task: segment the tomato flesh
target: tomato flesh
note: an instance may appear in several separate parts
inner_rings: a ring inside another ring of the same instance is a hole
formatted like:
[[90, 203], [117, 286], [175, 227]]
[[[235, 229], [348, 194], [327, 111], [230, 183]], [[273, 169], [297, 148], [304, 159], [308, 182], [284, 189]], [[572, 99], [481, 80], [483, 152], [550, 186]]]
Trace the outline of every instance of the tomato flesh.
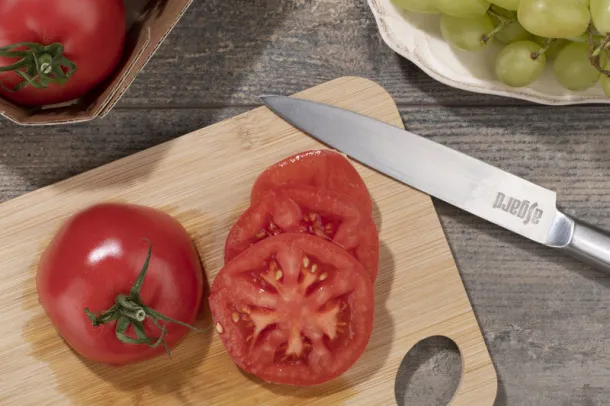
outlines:
[[369, 273], [373, 281], [378, 273], [378, 236], [375, 224], [369, 214], [360, 211], [347, 196], [305, 185], [285, 185], [271, 190], [254, 205], [247, 209], [232, 228], [228, 236], [225, 247], [225, 262], [229, 261], [244, 250], [268, 237], [288, 232], [307, 233], [333, 242], [344, 248], [358, 259]]
[[279, 186], [290, 184], [307, 185], [320, 189], [325, 189], [348, 195], [362, 211], [370, 214], [372, 210], [372, 202], [366, 186], [357, 171], [343, 155], [335, 151], [329, 150], [310, 150], [293, 155], [269, 167], [259, 175], [252, 188], [251, 195], [251, 204], [255, 205], [262, 199], [268, 191]]
[[[128, 294], [143, 266], [150, 246], [146, 240], [152, 245], [152, 254], [141, 292], [142, 302], [159, 313], [190, 325], [194, 323], [200, 309], [203, 292], [203, 273], [197, 252], [186, 230], [172, 217], [161, 211], [147, 207], [112, 203], [95, 205], [76, 214], [64, 223], [42, 255], [37, 274], [37, 285], [39, 301], [58, 332], [69, 345], [82, 356], [94, 361], [115, 365], [121, 365], [143, 360], [166, 352], [162, 345], [152, 348], [146, 345], [124, 344], [115, 335], [116, 321], [94, 327], [83, 309], [89, 308], [91, 312], [98, 314], [110, 308], [119, 294]], [[171, 349], [189, 332], [188, 328], [168, 322], [164, 341]], [[159, 337], [160, 331], [148, 317], [143, 323], [147, 337]], [[126, 335], [137, 338], [131, 325]]]
[[[15, 85], [24, 80], [14, 72], [0, 72], [0, 96], [19, 104], [31, 106], [65, 102], [81, 97], [98, 85], [114, 71], [122, 56], [126, 32], [124, 0], [25, 0], [9, 1], [1, 0], [0, 5], [0, 47], [26, 42], [31, 42], [46, 45], [60, 42], [64, 47], [63, 55], [72, 61], [77, 65], [77, 71], [63, 84], [51, 84], [44, 88], [39, 88], [29, 85], [18, 91], [11, 91]], [[0, 67], [8, 66], [18, 62], [18, 58], [0, 57]]]
[[235, 363], [244, 370], [270, 382], [294, 385], [316, 385], [330, 380], [350, 369], [365, 349], [372, 331], [374, 307], [373, 289], [368, 273], [354, 257], [337, 245], [320, 238], [306, 234], [288, 233], [270, 237], [257, 243], [231, 260], [217, 275], [212, 285], [209, 300], [217, 332]]

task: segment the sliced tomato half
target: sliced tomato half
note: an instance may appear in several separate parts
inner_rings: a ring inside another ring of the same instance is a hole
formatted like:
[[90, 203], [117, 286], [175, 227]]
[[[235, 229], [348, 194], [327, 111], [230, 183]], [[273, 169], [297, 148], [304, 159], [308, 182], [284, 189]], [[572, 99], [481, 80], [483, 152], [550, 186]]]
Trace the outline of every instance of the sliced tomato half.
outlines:
[[288, 232], [296, 232], [312, 234], [336, 243], [348, 251], [358, 259], [369, 273], [373, 281], [376, 277], [378, 270], [379, 244], [377, 229], [370, 215], [361, 211], [348, 196], [306, 185], [285, 185], [270, 190], [261, 198], [257, 204], [249, 207], [242, 215], [230, 231], [225, 246], [225, 262], [229, 261], [244, 250], [270, 236]]
[[214, 280], [209, 299], [213, 319], [220, 338], [235, 363], [244, 370], [268, 382], [304, 386], [319, 384], [335, 378], [350, 369], [365, 350], [373, 328], [374, 306], [373, 286], [366, 271], [354, 257], [337, 245], [307, 234], [290, 233], [271, 237], [260, 242], [240, 254], [224, 266]]
[[263, 198], [267, 191], [281, 185], [292, 184], [304, 184], [323, 189], [327, 189], [346, 194], [352, 198], [358, 206], [370, 214], [372, 210], [372, 202], [367, 187], [357, 171], [343, 155], [331, 150], [312, 150], [293, 155], [269, 167], [259, 175], [251, 191], [251, 203], [255, 204]]

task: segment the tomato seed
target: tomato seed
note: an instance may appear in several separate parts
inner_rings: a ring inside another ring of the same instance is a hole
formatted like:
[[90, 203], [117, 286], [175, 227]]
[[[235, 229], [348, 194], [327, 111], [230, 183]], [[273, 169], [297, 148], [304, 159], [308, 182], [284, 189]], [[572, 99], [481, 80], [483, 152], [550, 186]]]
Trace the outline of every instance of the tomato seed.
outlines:
[[215, 327], [218, 333], [222, 334], [224, 330], [221, 324], [217, 322]]
[[310, 262], [309, 258], [305, 256], [304, 258], [303, 256], [303, 266], [306, 268], [308, 268], [310, 264]]
[[328, 275], [326, 272], [322, 274], [321, 274], [319, 278], [320, 281], [322, 281], [326, 279], [327, 279]]
[[241, 312], [244, 313], [249, 314], [250, 312], [250, 310], [248, 306], [244, 306], [243, 308], [242, 306]]
[[283, 274], [284, 273], [280, 270], [278, 270], [275, 275], [275, 279], [278, 280], [280, 280], [282, 278]]
[[260, 231], [256, 234], [256, 236], [259, 240], [260, 239], [264, 238], [266, 235], [266, 231], [264, 230], [262, 230]]
[[316, 272], [318, 267], [317, 264], [313, 264], [310, 271], [313, 273], [315, 273]]
[[235, 323], [237, 323], [239, 320], [239, 314], [235, 312], [233, 313], [232, 314], [232, 318]]

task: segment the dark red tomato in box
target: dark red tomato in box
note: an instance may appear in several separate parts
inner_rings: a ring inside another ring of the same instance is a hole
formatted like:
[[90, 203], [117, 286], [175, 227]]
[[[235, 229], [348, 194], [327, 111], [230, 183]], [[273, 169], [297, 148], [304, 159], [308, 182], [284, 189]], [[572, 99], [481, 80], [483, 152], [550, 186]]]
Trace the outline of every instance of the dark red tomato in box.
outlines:
[[318, 384], [334, 379], [352, 367], [366, 348], [373, 328], [374, 308], [374, 292], [368, 273], [356, 259], [341, 247], [324, 239], [305, 234], [288, 233], [270, 237], [248, 248], [225, 265], [214, 279], [209, 299], [216, 330], [233, 361], [242, 369], [268, 382], [305, 386]]
[[0, 72], [0, 96], [22, 105], [33, 106], [65, 102], [81, 97], [95, 88], [115, 70], [123, 52], [126, 32], [125, 12], [123, 0], [0, 0], [0, 68], [14, 67], [10, 71]]
[[313, 150], [299, 153], [291, 156], [267, 168], [256, 180], [251, 192], [251, 204], [255, 204], [263, 198], [267, 191], [281, 185], [292, 184], [301, 184], [313, 186], [320, 189], [325, 189], [348, 195], [354, 200], [357, 206], [370, 215], [372, 210], [372, 202], [367, 187], [357, 171], [343, 155], [331, 150]]
[[122, 365], [153, 357], [176, 345], [188, 333], [188, 326], [194, 323], [200, 309], [203, 295], [203, 273], [198, 254], [188, 234], [179, 222], [165, 212], [144, 206], [108, 203], [95, 205], [73, 215], [63, 224], [41, 256], [36, 280], [39, 301], [61, 337], [78, 353], [90, 360], [115, 365]]
[[306, 185], [287, 184], [270, 190], [245, 211], [231, 229], [225, 244], [225, 263], [253, 245], [273, 235], [296, 232], [310, 234], [337, 244], [355, 256], [369, 273], [371, 280], [375, 279], [378, 271], [379, 243], [377, 229], [368, 211], [357, 204], [350, 196]]

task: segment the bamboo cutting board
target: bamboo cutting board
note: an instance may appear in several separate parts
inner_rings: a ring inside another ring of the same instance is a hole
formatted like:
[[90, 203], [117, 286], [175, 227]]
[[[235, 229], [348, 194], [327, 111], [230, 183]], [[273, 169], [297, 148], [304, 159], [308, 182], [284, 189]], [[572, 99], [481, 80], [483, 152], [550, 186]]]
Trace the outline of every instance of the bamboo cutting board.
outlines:
[[[0, 205], [0, 308], [4, 314], [0, 321], [0, 403], [24, 406], [49, 404], [168, 405], [335, 405], [396, 405], [394, 390], [396, 373], [406, 353], [420, 340], [437, 335], [450, 337], [461, 351], [463, 374], [451, 405], [492, 406], [497, 390], [496, 374], [479, 328], [430, 198], [354, 162], [374, 199], [374, 218], [380, 232], [380, 270], [375, 285], [376, 302], [374, 331], [365, 353], [348, 373], [322, 386], [306, 388], [271, 385], [246, 375], [232, 363], [214, 330], [201, 334], [191, 333], [174, 351], [171, 359], [164, 356], [128, 367], [109, 367], [82, 360], [59, 338], [37, 301], [35, 275], [38, 257], [62, 221], [76, 211], [100, 201], [120, 201], [159, 207], [176, 217], [192, 235], [202, 259], [209, 285], [222, 265], [223, 246], [230, 227], [247, 206], [251, 186], [255, 178], [267, 166], [299, 151], [324, 147], [262, 107], [211, 126]], [[334, 104], [399, 126], [403, 123], [391, 97], [378, 85], [362, 78], [344, 77], [301, 92], [298, 97]], [[212, 324], [207, 303], [197, 326]]]

